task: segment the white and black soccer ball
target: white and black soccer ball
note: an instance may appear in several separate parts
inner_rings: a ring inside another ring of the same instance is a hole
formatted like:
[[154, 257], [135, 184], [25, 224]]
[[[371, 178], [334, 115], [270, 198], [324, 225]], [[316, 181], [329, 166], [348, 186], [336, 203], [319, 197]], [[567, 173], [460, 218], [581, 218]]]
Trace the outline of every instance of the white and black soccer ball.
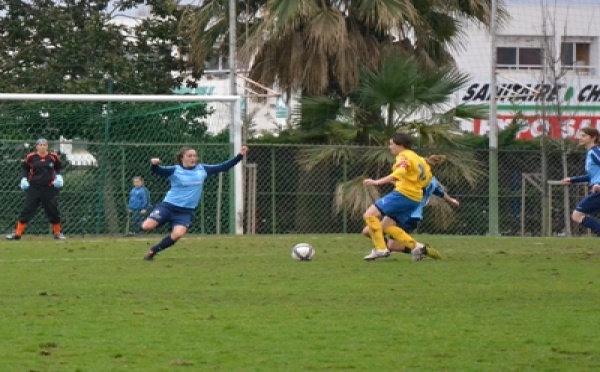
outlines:
[[291, 256], [293, 260], [300, 261], [308, 261], [312, 260], [316, 252], [314, 248], [310, 244], [306, 243], [300, 243], [295, 245], [292, 249]]

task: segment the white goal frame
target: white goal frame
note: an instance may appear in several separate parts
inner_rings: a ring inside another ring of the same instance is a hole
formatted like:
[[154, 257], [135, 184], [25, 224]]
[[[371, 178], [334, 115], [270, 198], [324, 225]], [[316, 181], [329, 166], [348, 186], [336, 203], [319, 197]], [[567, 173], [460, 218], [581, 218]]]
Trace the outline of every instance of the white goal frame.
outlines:
[[[62, 101], [85, 102], [208, 102], [223, 102], [230, 103], [230, 117], [231, 117], [229, 129], [230, 137], [230, 143], [233, 149], [233, 155], [239, 153], [242, 145], [242, 126], [240, 105], [242, 97], [233, 95], [220, 95], [208, 96], [186, 95], [121, 95], [99, 94], [24, 94], [0, 93], [0, 101]], [[234, 175], [233, 179], [234, 185], [233, 187], [234, 199], [233, 207], [231, 211], [230, 221], [234, 222], [234, 231], [237, 236], [243, 234], [243, 222], [244, 210], [243, 195], [244, 191], [243, 184], [243, 166], [237, 166], [233, 168]]]

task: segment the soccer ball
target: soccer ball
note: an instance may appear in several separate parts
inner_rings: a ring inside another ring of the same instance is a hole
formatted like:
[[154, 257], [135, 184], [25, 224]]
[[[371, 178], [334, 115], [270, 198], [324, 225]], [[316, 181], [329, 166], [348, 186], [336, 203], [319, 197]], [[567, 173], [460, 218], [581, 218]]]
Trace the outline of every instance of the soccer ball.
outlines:
[[315, 254], [315, 250], [310, 244], [306, 243], [300, 243], [295, 245], [292, 249], [291, 256], [293, 260], [300, 261], [311, 261]]

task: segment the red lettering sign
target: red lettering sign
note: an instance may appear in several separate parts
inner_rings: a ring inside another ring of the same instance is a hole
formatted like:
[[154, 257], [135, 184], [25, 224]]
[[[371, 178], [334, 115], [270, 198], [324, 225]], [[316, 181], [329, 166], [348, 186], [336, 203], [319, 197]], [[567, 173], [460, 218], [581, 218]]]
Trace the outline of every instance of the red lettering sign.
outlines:
[[[576, 138], [580, 128], [589, 126], [600, 129], [600, 116], [563, 116], [559, 122], [559, 117], [553, 116], [541, 117], [537, 116], [527, 117], [520, 117], [516, 120], [514, 116], [508, 115], [499, 115], [497, 121], [499, 130], [504, 129], [515, 121], [521, 128], [517, 135], [517, 139], [531, 139], [539, 137], [545, 132], [549, 137], [556, 138]], [[473, 133], [481, 135], [488, 134], [489, 130], [489, 124], [487, 120], [475, 119], [473, 122]]]

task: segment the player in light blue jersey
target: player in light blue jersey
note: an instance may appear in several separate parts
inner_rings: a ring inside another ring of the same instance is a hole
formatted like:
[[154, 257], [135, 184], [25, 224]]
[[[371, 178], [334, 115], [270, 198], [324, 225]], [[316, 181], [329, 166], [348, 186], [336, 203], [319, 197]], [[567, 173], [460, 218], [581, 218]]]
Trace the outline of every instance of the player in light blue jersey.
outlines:
[[[410, 234], [416, 229], [418, 225], [423, 219], [423, 215], [424, 207], [428, 205], [429, 201], [433, 195], [438, 196], [454, 206], [459, 206], [459, 201], [449, 195], [441, 186], [435, 175], [428, 186], [424, 189], [423, 198], [417, 208], [411, 213], [403, 216], [395, 223], [409, 234]], [[412, 253], [411, 249], [404, 246], [400, 243], [392, 239], [387, 239], [387, 247], [392, 252], [400, 252], [410, 254]], [[368, 226], [365, 226], [362, 233], [369, 238], [370, 232]], [[386, 224], [384, 221], [382, 224]]]
[[592, 230], [595, 234], [600, 235], [600, 221], [590, 216], [600, 211], [600, 148], [598, 145], [600, 134], [597, 129], [590, 127], [580, 128], [579, 139], [579, 144], [585, 147], [587, 151], [585, 162], [586, 175], [570, 177], [564, 178], [561, 182], [566, 185], [585, 182], [589, 183], [591, 189], [591, 193], [579, 202], [572, 214], [572, 220]]
[[198, 156], [195, 150], [190, 148], [181, 148], [176, 157], [177, 165], [169, 166], [160, 166], [160, 159], [156, 158], [151, 159], [151, 166], [152, 172], [167, 178], [170, 182], [171, 186], [163, 201], [156, 206], [141, 226], [144, 231], [152, 230], [167, 223], [171, 225], [171, 233], [164, 238], [145, 255], [144, 259], [149, 261], [154, 259], [157, 253], [170, 247], [186, 234], [193, 220], [195, 210], [198, 206], [201, 198], [204, 182], [208, 176], [229, 170], [241, 161], [249, 149], [243, 145], [238, 155], [222, 163], [214, 165], [198, 164]]

